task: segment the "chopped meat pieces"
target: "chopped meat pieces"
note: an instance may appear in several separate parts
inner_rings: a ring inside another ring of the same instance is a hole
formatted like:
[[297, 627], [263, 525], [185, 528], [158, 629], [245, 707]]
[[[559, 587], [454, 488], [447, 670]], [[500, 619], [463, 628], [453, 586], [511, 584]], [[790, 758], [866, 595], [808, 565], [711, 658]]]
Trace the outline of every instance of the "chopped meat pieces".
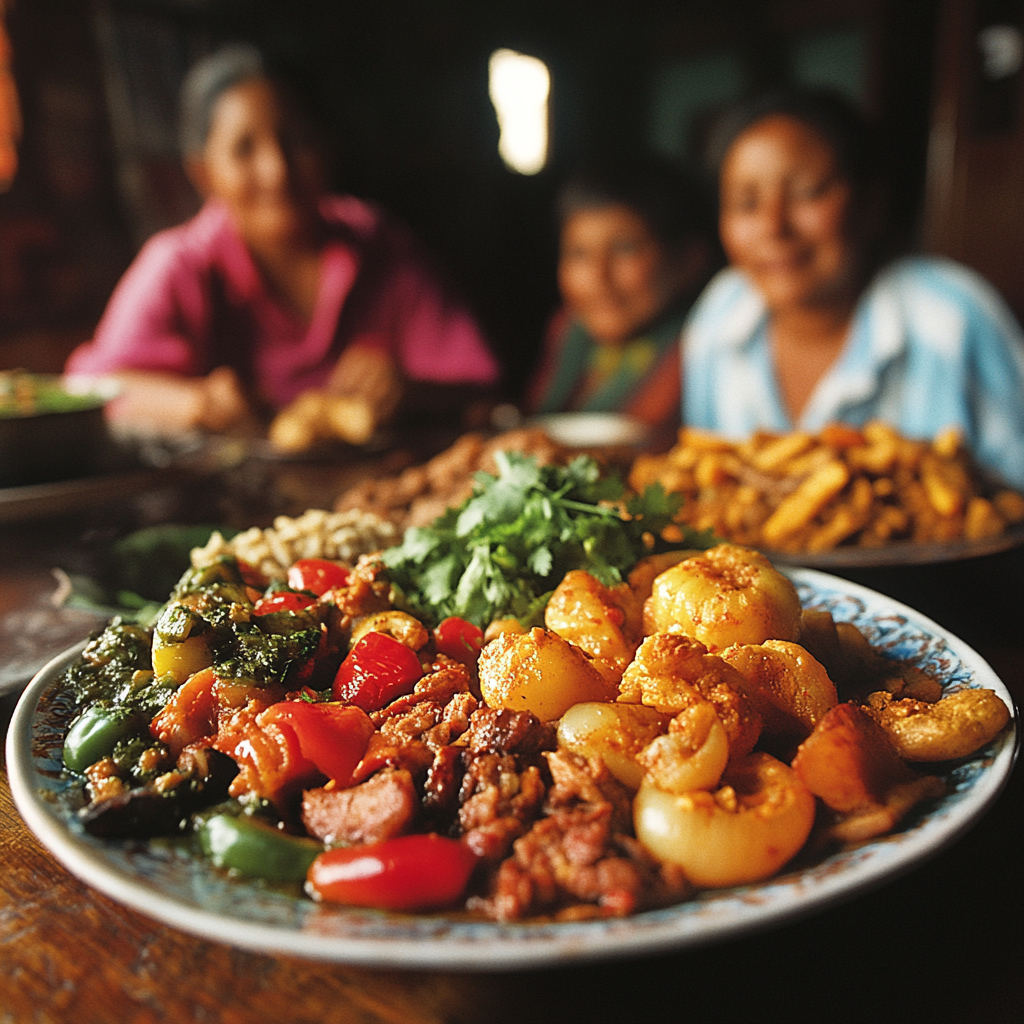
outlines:
[[365, 844], [392, 838], [409, 830], [416, 818], [419, 802], [411, 774], [406, 769], [378, 773], [362, 784], [346, 789], [321, 788], [307, 791], [303, 794], [302, 821], [309, 833], [324, 842], [341, 845]]

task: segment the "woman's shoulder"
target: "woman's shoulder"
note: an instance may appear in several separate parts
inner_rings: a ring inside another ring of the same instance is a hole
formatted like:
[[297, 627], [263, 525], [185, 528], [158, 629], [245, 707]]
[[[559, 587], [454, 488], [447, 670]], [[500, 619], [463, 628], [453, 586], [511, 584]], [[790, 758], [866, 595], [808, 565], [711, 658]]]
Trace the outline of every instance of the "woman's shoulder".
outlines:
[[908, 314], [935, 320], [947, 318], [950, 324], [985, 323], [1007, 334], [1020, 335], [1020, 329], [1011, 311], [997, 290], [981, 274], [969, 267], [947, 257], [917, 254], [900, 257], [881, 270], [871, 290], [881, 294], [894, 294]]
[[141, 246], [135, 260], [136, 265], [142, 264], [152, 269], [169, 270], [176, 266], [194, 266], [208, 264], [222, 254], [226, 247], [238, 244], [237, 234], [227, 211], [219, 204], [210, 202], [206, 204], [190, 219], [180, 224], [156, 232]]

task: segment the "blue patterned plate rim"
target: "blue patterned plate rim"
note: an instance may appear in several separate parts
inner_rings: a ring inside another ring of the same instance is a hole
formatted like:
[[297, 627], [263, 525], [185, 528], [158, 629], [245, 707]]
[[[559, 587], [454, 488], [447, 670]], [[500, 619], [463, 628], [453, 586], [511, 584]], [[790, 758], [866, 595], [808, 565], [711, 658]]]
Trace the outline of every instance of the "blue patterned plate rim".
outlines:
[[851, 582], [808, 569], [788, 569], [805, 606], [829, 608], [838, 619], [857, 623], [877, 646], [937, 673], [948, 691], [972, 686], [994, 689], [1013, 711], [1013, 721], [991, 745], [963, 762], [941, 768], [950, 788], [948, 794], [893, 834], [796, 867], [762, 883], [704, 893], [677, 905], [624, 918], [573, 922], [492, 923], [451, 916], [409, 916], [323, 905], [255, 883], [226, 878], [205, 862], [158, 843], [107, 842], [87, 836], [59, 795], [67, 786], [56, 759], [59, 721], [48, 724], [46, 697], [83, 647], [77, 644], [43, 668], [24, 692], [12, 720], [7, 741], [7, 763], [14, 802], [31, 831], [70, 872], [117, 902], [190, 934], [259, 952], [370, 966], [494, 971], [558, 965], [695, 947], [775, 926], [814, 913], [890, 881], [917, 866], [959, 838], [989, 809], [1010, 776], [1019, 744], [1012, 696], [985, 661], [970, 647], [926, 617], [889, 598]]

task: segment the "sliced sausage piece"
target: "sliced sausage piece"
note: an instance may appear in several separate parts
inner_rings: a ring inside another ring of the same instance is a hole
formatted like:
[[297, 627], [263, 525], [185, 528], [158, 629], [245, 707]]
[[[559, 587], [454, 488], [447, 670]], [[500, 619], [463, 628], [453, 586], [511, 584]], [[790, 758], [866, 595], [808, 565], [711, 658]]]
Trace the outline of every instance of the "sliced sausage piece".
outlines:
[[309, 834], [328, 844], [355, 845], [376, 842], [395, 837], [409, 830], [416, 816], [419, 804], [411, 773], [404, 769], [378, 773], [359, 785], [346, 789], [320, 788], [306, 791], [303, 796], [302, 820]]

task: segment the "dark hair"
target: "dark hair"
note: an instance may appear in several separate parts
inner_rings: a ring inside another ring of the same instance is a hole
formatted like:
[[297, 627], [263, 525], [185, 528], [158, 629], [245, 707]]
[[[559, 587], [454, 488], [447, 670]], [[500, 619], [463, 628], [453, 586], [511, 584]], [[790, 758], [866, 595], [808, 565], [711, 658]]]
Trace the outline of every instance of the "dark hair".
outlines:
[[179, 144], [183, 157], [200, 153], [205, 146], [211, 125], [214, 108], [224, 92], [245, 81], [262, 77], [267, 73], [263, 55], [256, 47], [248, 44], [232, 44], [217, 50], [195, 63], [185, 77], [180, 93], [179, 116]]
[[864, 199], [873, 193], [880, 183], [875, 157], [877, 152], [873, 128], [867, 119], [847, 97], [840, 93], [826, 88], [794, 87], [758, 96], [740, 105], [724, 116], [712, 133], [707, 154], [709, 166], [717, 176], [729, 148], [746, 130], [761, 121], [774, 116], [788, 117], [801, 122], [818, 134], [831, 148], [844, 178], [849, 182], [857, 199]]
[[292, 100], [318, 134], [322, 135], [329, 120], [319, 90], [308, 74], [295, 63], [269, 57], [254, 45], [247, 43], [233, 43], [222, 47], [202, 58], [189, 69], [181, 88], [179, 106], [179, 145], [183, 156], [187, 157], [201, 152], [205, 146], [217, 103], [223, 94], [234, 87], [251, 79], [264, 78], [270, 80]]
[[602, 161], [581, 169], [568, 178], [559, 191], [556, 202], [556, 212], [561, 226], [572, 215], [583, 210], [619, 205], [627, 206], [641, 217], [661, 244], [668, 248], [678, 248], [694, 238], [717, 243], [716, 207], [710, 183], [696, 171], [656, 157]]

